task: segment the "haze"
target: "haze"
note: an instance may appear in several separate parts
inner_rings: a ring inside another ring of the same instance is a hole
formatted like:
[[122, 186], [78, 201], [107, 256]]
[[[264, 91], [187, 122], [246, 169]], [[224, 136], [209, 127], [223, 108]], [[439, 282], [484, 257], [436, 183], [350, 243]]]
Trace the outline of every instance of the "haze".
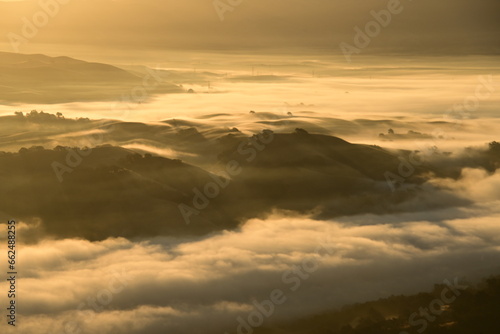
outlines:
[[[0, 333], [43, 334], [147, 333], [264, 334], [319, 334], [498, 333], [500, 286], [500, 139], [500, 62], [500, 2], [496, 0], [241, 0], [40, 0], [0, 1], [0, 246], [7, 251], [7, 220], [16, 219], [19, 281], [15, 327], [4, 320], [10, 283], [0, 275]], [[3, 253], [0, 268], [6, 274], [7, 255]]]

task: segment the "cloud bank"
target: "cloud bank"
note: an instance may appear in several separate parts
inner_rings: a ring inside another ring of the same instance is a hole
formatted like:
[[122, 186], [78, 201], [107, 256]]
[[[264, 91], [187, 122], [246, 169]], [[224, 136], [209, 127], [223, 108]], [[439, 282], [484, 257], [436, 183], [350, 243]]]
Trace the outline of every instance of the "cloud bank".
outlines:
[[[283, 293], [283, 303], [275, 306], [272, 316], [265, 320], [266, 325], [337, 308], [343, 305], [405, 293], [416, 293], [444, 280], [458, 278], [472, 281], [485, 276], [499, 273], [500, 243], [500, 194], [495, 186], [500, 180], [500, 173], [490, 174], [473, 169], [465, 171], [460, 181], [434, 180], [445, 185], [451, 190], [476, 201], [474, 206], [453, 211], [443, 210], [427, 213], [425, 220], [420, 213], [401, 215], [367, 215], [350, 217], [334, 221], [317, 221], [309, 218], [277, 212], [266, 219], [248, 220], [239, 230], [227, 231], [193, 239], [181, 239], [160, 237], [146, 240], [131, 240], [112, 238], [98, 242], [74, 239], [46, 240], [22, 247], [23, 280], [19, 290], [23, 298], [20, 308], [22, 325], [15, 333], [38, 334], [57, 332], [78, 333], [162, 333], [166, 332], [189, 333], [200, 331], [207, 333], [236, 333], [240, 315], [244, 319], [256, 309], [255, 302], [260, 303], [269, 298], [271, 292], [277, 290]], [[6, 289], [6, 283], [1, 282], [0, 289]]]

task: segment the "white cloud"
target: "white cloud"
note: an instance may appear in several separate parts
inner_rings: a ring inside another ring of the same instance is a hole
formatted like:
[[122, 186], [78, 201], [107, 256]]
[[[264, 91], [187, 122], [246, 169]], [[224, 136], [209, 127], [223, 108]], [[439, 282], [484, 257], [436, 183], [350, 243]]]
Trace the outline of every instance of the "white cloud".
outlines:
[[[77, 321], [83, 333], [107, 333], [115, 331], [122, 333], [161, 333], [165, 332], [188, 333], [203, 329], [207, 332], [234, 331], [236, 317], [252, 310], [252, 300], [264, 300], [274, 288], [284, 290], [288, 301], [278, 307], [270, 322], [315, 312], [350, 303], [402, 293], [413, 293], [430, 288], [433, 283], [459, 276], [474, 279], [499, 271], [500, 240], [499, 211], [488, 214], [466, 218], [448, 219], [439, 223], [419, 220], [394, 222], [395, 216], [379, 216], [374, 225], [318, 221], [302, 217], [273, 216], [263, 220], [256, 219], [249, 221], [236, 231], [227, 231], [200, 239], [176, 243], [164, 237], [148, 241], [113, 239], [97, 242], [71, 239], [45, 241], [22, 248], [23, 260], [20, 265], [27, 269], [19, 290], [23, 325], [16, 333], [41, 333], [35, 323], [48, 330], [60, 329], [65, 320]], [[319, 269], [302, 281], [296, 292], [291, 290], [292, 282], [282, 280], [283, 273], [310, 258], [319, 259]], [[121, 290], [112, 294], [111, 301], [107, 302], [105, 289]], [[325, 251], [316, 252], [321, 244], [327, 244], [332, 254]], [[90, 300], [97, 303], [98, 313], [93, 312]], [[384, 218], [394, 219], [391, 223], [384, 223]], [[6, 290], [6, 284], [1, 282], [0, 290]], [[83, 303], [83, 312], [76, 309]], [[105, 305], [99, 303], [99, 298], [106, 301]]]

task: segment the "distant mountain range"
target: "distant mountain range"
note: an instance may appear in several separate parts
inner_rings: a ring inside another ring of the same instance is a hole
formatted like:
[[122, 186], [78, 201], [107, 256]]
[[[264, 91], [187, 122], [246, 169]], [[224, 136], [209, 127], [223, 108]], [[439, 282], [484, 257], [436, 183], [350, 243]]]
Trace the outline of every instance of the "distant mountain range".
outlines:
[[0, 52], [0, 102], [5, 104], [12, 103], [56, 103], [90, 101], [105, 101], [120, 100], [121, 96], [131, 92], [135, 87], [144, 88], [147, 94], [144, 98], [152, 97], [156, 94], [174, 92], [183, 92], [182, 88], [159, 77], [152, 75], [152, 69], [144, 74], [134, 71], [130, 71], [107, 64], [87, 62], [67, 57], [51, 57], [40, 54], [23, 54]]

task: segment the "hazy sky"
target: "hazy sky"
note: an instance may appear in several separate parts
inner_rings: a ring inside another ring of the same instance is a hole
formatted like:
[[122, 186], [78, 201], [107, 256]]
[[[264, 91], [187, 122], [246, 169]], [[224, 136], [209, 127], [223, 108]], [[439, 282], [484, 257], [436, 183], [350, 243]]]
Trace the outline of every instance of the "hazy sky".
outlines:
[[[328, 50], [333, 53], [340, 53], [339, 44], [343, 42], [352, 44], [355, 36], [354, 26], [362, 28], [373, 19], [371, 12], [387, 9], [389, 3], [399, 1], [377, 0], [364, 1], [358, 0], [243, 0], [240, 5], [217, 12], [213, 0], [114, 0], [71, 0], [66, 4], [60, 4], [44, 25], [43, 17], [37, 14], [42, 10], [38, 1], [0, 1], [0, 29], [4, 44], [9, 42], [8, 33], [22, 35], [24, 16], [32, 23], [34, 15], [42, 23], [35, 36], [28, 38], [31, 46], [45, 43], [118, 47], [127, 49], [148, 48], [168, 50], [177, 49], [197, 49], [210, 50], [272, 48], [279, 49], [299, 48]], [[366, 52], [449, 53], [499, 53], [500, 2], [496, 0], [421, 0], [417, 1], [401, 0], [399, 6], [394, 6], [400, 14], [393, 14], [390, 23], [374, 37]], [[228, 0], [219, 0], [224, 4]]]

